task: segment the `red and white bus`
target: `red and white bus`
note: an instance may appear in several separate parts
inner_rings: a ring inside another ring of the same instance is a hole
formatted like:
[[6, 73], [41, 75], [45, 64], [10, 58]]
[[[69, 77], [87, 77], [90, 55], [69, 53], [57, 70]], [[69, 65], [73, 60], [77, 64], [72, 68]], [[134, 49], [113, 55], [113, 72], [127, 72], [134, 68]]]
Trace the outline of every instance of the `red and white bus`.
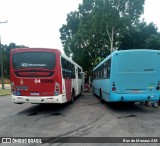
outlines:
[[10, 57], [10, 69], [11, 87], [12, 101], [15, 103], [20, 104], [28, 102], [31, 103], [62, 103], [69, 102], [73, 103], [75, 97], [81, 94], [84, 88], [84, 74], [82, 68], [77, 64], [65, 55], [62, 54], [59, 49], [31, 48], [22, 48], [16, 49], [11, 50]]

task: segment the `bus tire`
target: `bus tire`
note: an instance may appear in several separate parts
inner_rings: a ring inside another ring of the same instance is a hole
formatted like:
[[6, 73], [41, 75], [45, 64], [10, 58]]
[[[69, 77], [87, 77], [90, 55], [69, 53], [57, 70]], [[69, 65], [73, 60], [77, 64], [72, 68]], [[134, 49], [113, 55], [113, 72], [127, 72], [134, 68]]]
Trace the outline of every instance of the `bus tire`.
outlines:
[[96, 95], [95, 92], [94, 85], [93, 87], [93, 95], [95, 96]]
[[104, 101], [102, 97], [102, 92], [100, 88], [100, 96], [99, 94], [100, 102], [103, 103], [104, 103]]
[[82, 94], [82, 85], [81, 88], [80, 97]]
[[73, 88], [71, 96], [70, 104], [73, 104], [74, 103], [75, 93]]

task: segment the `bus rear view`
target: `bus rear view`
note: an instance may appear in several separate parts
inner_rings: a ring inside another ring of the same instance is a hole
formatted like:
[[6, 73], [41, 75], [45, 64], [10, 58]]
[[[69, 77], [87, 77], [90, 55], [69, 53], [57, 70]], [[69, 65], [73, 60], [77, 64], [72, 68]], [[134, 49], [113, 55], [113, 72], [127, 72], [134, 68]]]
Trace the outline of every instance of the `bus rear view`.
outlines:
[[11, 60], [10, 65], [11, 86], [12, 100], [15, 103], [22, 103], [26, 102], [35, 103], [63, 103], [60, 100], [59, 96], [62, 96], [62, 91], [60, 87], [61, 82], [62, 82], [60, 77], [61, 73], [61, 71], [59, 68], [59, 57], [60, 52], [54, 49], [33, 49], [28, 48], [24, 49], [14, 49], [11, 51], [10, 60]]
[[159, 66], [160, 58], [160, 53], [159, 51], [151, 50], [130, 50], [126, 51], [120, 51], [114, 52], [112, 58], [111, 80], [111, 91], [112, 91], [110, 95], [111, 99], [109, 100], [114, 101], [155, 101], [159, 100], [160, 82], [159, 75], [160, 77], [160, 64]]

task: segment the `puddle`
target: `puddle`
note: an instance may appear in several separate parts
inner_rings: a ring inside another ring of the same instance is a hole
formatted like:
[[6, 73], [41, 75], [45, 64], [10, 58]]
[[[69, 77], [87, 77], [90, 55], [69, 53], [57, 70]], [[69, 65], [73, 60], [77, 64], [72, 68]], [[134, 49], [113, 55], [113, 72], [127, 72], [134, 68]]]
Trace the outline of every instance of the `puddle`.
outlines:
[[61, 116], [59, 115], [65, 116], [63, 114], [59, 113], [54, 113], [49, 116]]
[[126, 115], [128, 116], [116, 117], [119, 119], [124, 118], [137, 117], [137, 115]]
[[39, 114], [35, 112], [34, 112], [32, 113], [31, 113], [28, 115], [26, 116], [33, 116]]

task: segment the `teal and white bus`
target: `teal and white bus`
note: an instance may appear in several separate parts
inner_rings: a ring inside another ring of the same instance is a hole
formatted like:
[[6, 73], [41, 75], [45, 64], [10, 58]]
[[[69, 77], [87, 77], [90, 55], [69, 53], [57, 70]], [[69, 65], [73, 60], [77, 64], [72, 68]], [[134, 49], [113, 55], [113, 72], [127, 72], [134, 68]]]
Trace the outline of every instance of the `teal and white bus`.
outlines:
[[158, 101], [160, 97], [160, 51], [156, 50], [138, 49], [134, 49], [136, 50], [130, 50], [116, 51], [111, 54], [94, 68], [93, 71], [93, 94], [95, 94], [99, 96], [101, 101], [114, 102], [125, 102], [148, 101]]

